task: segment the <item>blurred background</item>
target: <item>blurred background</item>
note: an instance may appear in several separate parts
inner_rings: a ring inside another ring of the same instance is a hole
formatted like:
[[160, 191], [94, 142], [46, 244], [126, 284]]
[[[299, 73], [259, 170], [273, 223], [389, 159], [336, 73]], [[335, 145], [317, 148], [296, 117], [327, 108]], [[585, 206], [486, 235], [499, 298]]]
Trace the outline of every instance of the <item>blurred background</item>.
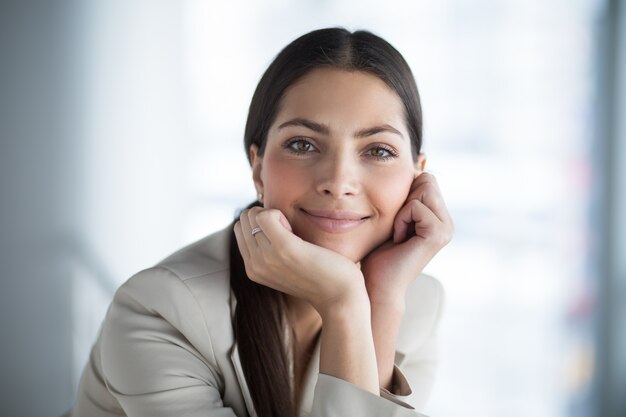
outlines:
[[610, 417], [626, 417], [626, 263], [626, 5], [612, 0], [528, 0], [352, 1], [340, 0], [247, 2], [127, 0], [0, 1], [0, 416], [59, 416], [73, 404], [79, 376], [114, 290], [135, 272], [152, 265], [180, 247], [227, 225], [237, 210], [256, 198], [241, 140], [250, 98], [263, 71], [282, 47], [301, 34], [327, 25], [370, 30], [386, 38], [404, 55], [414, 71], [423, 101], [427, 168], [437, 176], [457, 228], [456, 237], [426, 269], [445, 283], [447, 304], [441, 330], [441, 369], [426, 413], [433, 416], [457, 416]]

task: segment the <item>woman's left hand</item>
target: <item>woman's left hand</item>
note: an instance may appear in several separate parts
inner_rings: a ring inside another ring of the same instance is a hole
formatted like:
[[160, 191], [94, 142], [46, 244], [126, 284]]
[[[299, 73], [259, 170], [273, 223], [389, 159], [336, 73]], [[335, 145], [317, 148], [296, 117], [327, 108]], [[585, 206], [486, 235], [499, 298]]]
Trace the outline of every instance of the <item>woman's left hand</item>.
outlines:
[[393, 238], [375, 249], [362, 260], [361, 267], [371, 303], [404, 303], [404, 296], [409, 285], [421, 272], [428, 263], [452, 238], [454, 231], [454, 226], [434, 176], [424, 172], [415, 177], [405, 204], [396, 215], [393, 228]]

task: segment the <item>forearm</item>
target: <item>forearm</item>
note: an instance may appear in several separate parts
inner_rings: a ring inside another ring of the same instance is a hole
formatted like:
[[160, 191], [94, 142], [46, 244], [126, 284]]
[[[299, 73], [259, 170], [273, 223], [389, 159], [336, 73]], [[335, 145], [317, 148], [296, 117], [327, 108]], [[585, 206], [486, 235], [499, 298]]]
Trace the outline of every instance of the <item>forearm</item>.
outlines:
[[334, 306], [322, 314], [323, 326], [321, 335], [320, 356], [320, 372], [329, 375], [342, 379], [374, 394], [379, 396], [378, 374], [375, 348], [373, 342], [369, 303], [366, 296], [350, 302]]
[[405, 310], [405, 304], [403, 298], [396, 301], [382, 301], [372, 300], [371, 305], [371, 323], [376, 355], [379, 380], [380, 387], [391, 390], [392, 386], [392, 379], [395, 359], [395, 355], [400, 326]]

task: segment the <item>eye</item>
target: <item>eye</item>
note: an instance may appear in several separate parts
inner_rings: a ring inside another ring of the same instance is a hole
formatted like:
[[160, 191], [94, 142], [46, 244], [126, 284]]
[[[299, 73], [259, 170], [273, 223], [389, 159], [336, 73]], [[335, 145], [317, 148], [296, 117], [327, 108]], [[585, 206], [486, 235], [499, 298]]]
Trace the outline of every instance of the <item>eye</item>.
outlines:
[[285, 143], [284, 148], [293, 153], [298, 154], [303, 154], [313, 152], [316, 150], [315, 146], [310, 142], [305, 139], [301, 138], [294, 138]]
[[369, 149], [366, 153], [366, 155], [375, 159], [380, 160], [385, 160], [397, 157], [397, 153], [392, 149], [384, 146], [379, 145]]

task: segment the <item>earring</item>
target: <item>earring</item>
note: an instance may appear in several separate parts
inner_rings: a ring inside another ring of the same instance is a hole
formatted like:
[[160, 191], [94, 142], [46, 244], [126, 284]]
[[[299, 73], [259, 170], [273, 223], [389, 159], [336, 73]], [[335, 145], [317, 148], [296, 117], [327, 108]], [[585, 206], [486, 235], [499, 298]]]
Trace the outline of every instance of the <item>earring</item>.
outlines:
[[260, 193], [260, 191], [257, 195], [257, 199], [261, 204], [263, 201], [263, 193]]

